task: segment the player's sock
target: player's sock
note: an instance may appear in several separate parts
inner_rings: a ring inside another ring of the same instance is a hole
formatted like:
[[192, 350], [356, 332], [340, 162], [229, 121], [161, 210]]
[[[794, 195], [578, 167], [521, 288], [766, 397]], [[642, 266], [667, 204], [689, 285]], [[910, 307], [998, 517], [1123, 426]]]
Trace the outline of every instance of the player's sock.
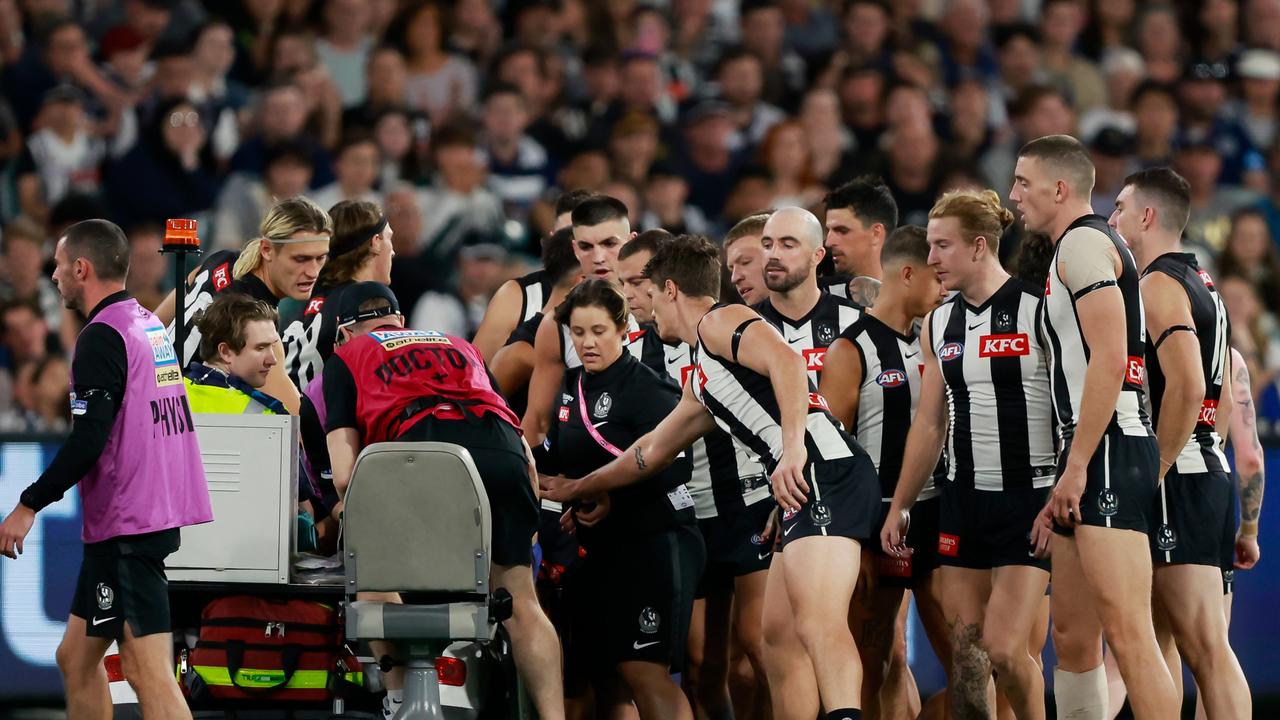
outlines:
[[1107, 720], [1107, 700], [1108, 696], [1106, 674], [1102, 664], [1092, 670], [1082, 673], [1074, 673], [1055, 667], [1053, 672], [1054, 682], [1054, 696], [1057, 708], [1057, 720]]
[[846, 708], [829, 711], [826, 715], [826, 720], [862, 720], [862, 713], [860, 709], [852, 708]]
[[403, 689], [392, 690], [388, 689], [383, 701], [383, 714], [384, 720], [392, 720], [398, 712], [403, 702]]

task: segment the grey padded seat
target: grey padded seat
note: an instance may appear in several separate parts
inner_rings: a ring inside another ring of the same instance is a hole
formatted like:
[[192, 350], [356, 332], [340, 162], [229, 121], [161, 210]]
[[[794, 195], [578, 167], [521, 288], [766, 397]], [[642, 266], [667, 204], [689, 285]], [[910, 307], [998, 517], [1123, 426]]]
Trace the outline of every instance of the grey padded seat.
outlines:
[[344, 560], [347, 595], [359, 592], [405, 592], [423, 596], [429, 604], [404, 605], [371, 601], [350, 601], [346, 617], [348, 638], [418, 641], [486, 640], [494, 636], [487, 603], [489, 588], [491, 517], [487, 496], [471, 456], [463, 447], [445, 443], [389, 443], [372, 444], [359, 454], [345, 500], [343, 516]]

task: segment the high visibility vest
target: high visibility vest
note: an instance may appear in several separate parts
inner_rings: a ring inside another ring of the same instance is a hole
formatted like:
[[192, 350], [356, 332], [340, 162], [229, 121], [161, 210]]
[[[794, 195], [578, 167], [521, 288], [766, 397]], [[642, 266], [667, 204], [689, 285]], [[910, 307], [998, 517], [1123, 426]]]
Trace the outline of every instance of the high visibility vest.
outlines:
[[188, 402], [193, 413], [228, 414], [276, 414], [273, 410], [249, 395], [236, 388], [194, 383], [190, 378], [184, 378], [188, 396]]

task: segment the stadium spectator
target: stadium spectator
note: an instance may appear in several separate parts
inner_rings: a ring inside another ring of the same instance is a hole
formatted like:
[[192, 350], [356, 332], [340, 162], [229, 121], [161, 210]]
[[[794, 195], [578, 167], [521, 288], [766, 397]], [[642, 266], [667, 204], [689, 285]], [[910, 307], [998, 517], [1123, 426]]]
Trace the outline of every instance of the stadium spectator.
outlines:
[[1217, 267], [1220, 275], [1240, 276], [1252, 284], [1267, 311], [1273, 314], [1280, 313], [1280, 250], [1269, 235], [1264, 216], [1255, 209], [1246, 208], [1232, 213], [1229, 233], [1218, 259]]
[[781, 109], [763, 100], [764, 82], [764, 66], [759, 58], [744, 48], [729, 49], [721, 58], [717, 71], [721, 99], [727, 103], [735, 128], [735, 133], [731, 140], [731, 149], [735, 151], [749, 150], [757, 147], [772, 126], [787, 116]]
[[664, 229], [674, 235], [689, 234], [705, 235], [709, 232], [709, 224], [705, 216], [695, 207], [688, 204], [689, 186], [687, 181], [671, 163], [661, 162], [653, 165], [645, 184], [643, 214], [631, 225], [641, 230]]
[[314, 172], [313, 157], [308, 147], [297, 142], [281, 142], [266, 149], [262, 178], [246, 173], [234, 173], [228, 179], [217, 200], [212, 230], [213, 250], [238, 249], [257, 234], [260, 220], [277, 200], [304, 194], [308, 189]]
[[504, 219], [500, 200], [485, 187], [486, 169], [478, 157], [475, 132], [467, 126], [459, 124], [439, 128], [432, 135], [432, 153], [437, 171], [433, 183], [422, 192], [424, 227], [421, 241], [423, 250], [433, 258], [451, 260], [466, 237], [473, 234], [483, 237], [493, 237], [501, 232]]
[[164, 229], [159, 225], [142, 225], [131, 228], [127, 233], [130, 249], [130, 262], [129, 271], [126, 281], [126, 289], [145, 308], [154, 311], [164, 299], [171, 288], [172, 278], [168, 256], [161, 254], [164, 237]]
[[526, 133], [531, 118], [525, 97], [514, 85], [497, 85], [489, 90], [484, 102], [480, 151], [488, 168], [488, 186], [500, 200], [508, 217], [522, 221], [535, 200], [544, 193], [551, 175], [551, 160], [545, 148]]
[[226, 22], [212, 21], [197, 29], [192, 50], [192, 80], [188, 93], [190, 99], [198, 104], [200, 111], [208, 120], [215, 157], [222, 161], [229, 160], [240, 144], [240, 126], [247, 116], [250, 99], [248, 88], [238, 81], [228, 77], [235, 59], [233, 30]]
[[381, 196], [373, 189], [379, 178], [381, 163], [379, 146], [369, 134], [354, 133], [345, 140], [336, 151], [334, 165], [336, 181], [311, 193], [312, 198], [321, 208], [331, 208], [339, 202], [346, 200], [363, 200], [379, 204]]
[[334, 178], [328, 153], [306, 129], [307, 107], [303, 92], [298, 85], [286, 82], [269, 86], [261, 93], [255, 115], [256, 134], [243, 141], [230, 162], [230, 170], [258, 175], [262, 173], [267, 147], [288, 141], [300, 143], [307, 147], [312, 157], [313, 172], [312, 185], [318, 187], [332, 182]]
[[426, 113], [437, 125], [456, 113], [469, 112], [474, 109], [478, 93], [478, 81], [475, 67], [465, 59], [449, 52], [446, 46], [448, 31], [444, 9], [441, 4], [427, 0], [412, 3], [393, 24], [397, 37], [397, 44], [406, 59], [408, 75], [406, 80], [407, 100], [412, 107]]
[[339, 92], [343, 107], [357, 105], [365, 99], [365, 65], [374, 41], [368, 32], [372, 15], [372, 4], [363, 0], [326, 0], [323, 4], [323, 22], [326, 32], [316, 41], [315, 48], [320, 61], [327, 69]]

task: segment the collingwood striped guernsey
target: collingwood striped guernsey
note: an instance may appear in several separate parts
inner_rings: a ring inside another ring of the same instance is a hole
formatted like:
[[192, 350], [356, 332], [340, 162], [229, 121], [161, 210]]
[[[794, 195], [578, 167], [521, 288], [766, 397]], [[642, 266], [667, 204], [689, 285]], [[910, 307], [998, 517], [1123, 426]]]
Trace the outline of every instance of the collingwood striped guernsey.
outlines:
[[[693, 353], [694, 376], [690, 379], [695, 396], [711, 414], [718, 425], [760, 458], [770, 475], [781, 460], [783, 449], [781, 415], [770, 379], [729, 359], [720, 357], [704, 348], [701, 338]], [[825, 400], [817, 393], [815, 383], [809, 381], [809, 407], [806, 423], [805, 442], [809, 463], [854, 457], [863, 451], [853, 439], [841, 429], [838, 421], [827, 411]], [[743, 325], [739, 331], [759, 320], [752, 319]]]
[[[919, 400], [923, 366], [918, 334], [903, 335], [868, 313], [864, 315], [842, 333], [841, 337], [849, 341], [860, 355], [862, 369], [857, 414], [849, 431], [872, 458], [880, 479], [882, 502], [892, 501], [902, 466], [908, 432]], [[937, 481], [945, 476], [945, 463], [941, 458], [938, 467], [922, 489], [919, 500], [930, 500], [938, 495]]]
[[[1144, 272], [1144, 276], [1157, 272], [1166, 274], [1181, 284], [1188, 296], [1195, 332], [1198, 339], [1205, 386], [1205, 394], [1195, 428], [1172, 467], [1180, 474], [1193, 474], [1211, 472], [1229, 472], [1227, 461], [1221, 450], [1221, 438], [1216, 429], [1216, 415], [1224, 378], [1228, 370], [1230, 329], [1228, 315], [1210, 274], [1198, 266], [1195, 256], [1190, 253], [1168, 253], [1154, 260]], [[1147, 354], [1147, 367], [1153, 423], [1158, 426], [1166, 380], [1158, 359], [1158, 348], [1171, 332], [1187, 328], [1172, 328], [1154, 340]]]
[[1127, 362], [1125, 375], [1115, 410], [1106, 431], [1117, 431], [1128, 436], [1153, 436], [1145, 406], [1144, 393], [1145, 320], [1135, 262], [1127, 246], [1100, 215], [1085, 215], [1071, 223], [1057, 244], [1047, 279], [1041, 323], [1050, 359], [1050, 382], [1059, 435], [1064, 447], [1073, 435], [1079, 415], [1089, 352], [1076, 312], [1076, 302], [1099, 286], [1086, 287], [1072, 294], [1059, 276], [1058, 265], [1063, 248], [1076, 233], [1102, 233], [1118, 252], [1123, 267], [1117, 281], [1106, 281], [1098, 286], [1117, 285], [1124, 299]]
[[545, 270], [539, 269], [515, 279], [522, 291], [521, 301], [522, 305], [518, 325], [530, 319], [541, 312], [550, 294], [551, 284], [546, 276]]
[[[686, 485], [693, 499], [696, 517], [700, 520], [731, 514], [771, 497], [769, 481], [758, 459], [749, 452], [745, 446], [724, 430], [718, 428], [695, 441], [691, 448], [693, 468], [690, 480]], [[694, 367], [691, 348], [685, 342], [664, 343], [666, 370], [667, 374], [682, 387], [693, 374]]]
[[769, 298], [752, 307], [766, 321], [775, 327], [782, 335], [787, 344], [804, 357], [811, 383], [816, 387], [819, 382], [826, 350], [836, 337], [861, 316], [862, 312], [849, 300], [825, 292], [819, 294], [819, 300], [806, 315], [796, 320], [790, 319], [777, 310]]
[[1012, 277], [983, 304], [974, 308], [957, 292], [927, 317], [929, 339], [945, 384], [949, 411], [948, 456], [948, 480], [956, 485], [987, 491], [1017, 490], [1048, 487], [1055, 481], [1055, 460], [1050, 389], [1044, 349], [1037, 331], [1037, 315], [1040, 297], [1033, 286]]

